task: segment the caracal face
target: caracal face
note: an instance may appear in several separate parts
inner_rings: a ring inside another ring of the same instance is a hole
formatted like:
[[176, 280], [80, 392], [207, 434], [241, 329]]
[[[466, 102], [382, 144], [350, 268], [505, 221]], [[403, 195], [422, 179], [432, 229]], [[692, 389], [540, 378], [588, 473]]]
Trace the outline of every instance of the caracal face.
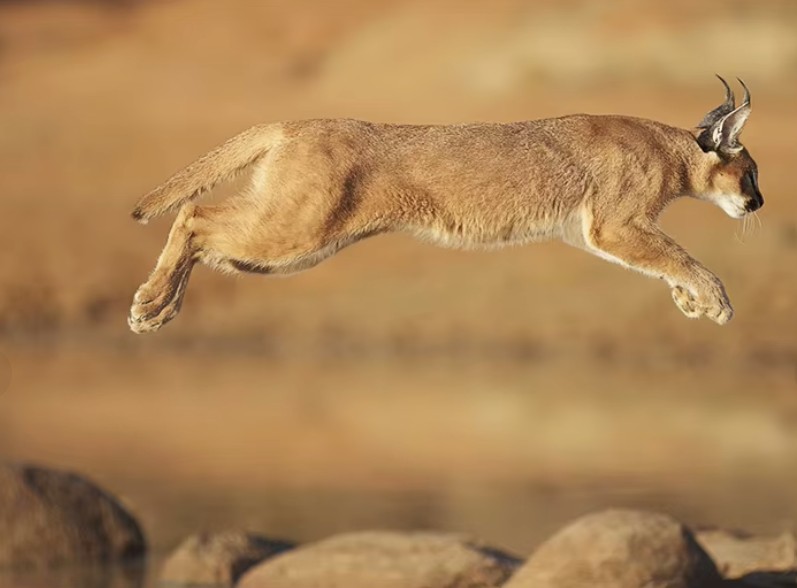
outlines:
[[742, 148], [739, 152], [725, 155], [710, 154], [717, 158], [716, 171], [710, 176], [708, 190], [700, 197], [717, 205], [732, 218], [740, 219], [762, 207], [764, 202], [758, 183], [758, 168], [756, 163], [752, 158], [746, 148]]
[[734, 94], [726, 82], [720, 78], [726, 90], [726, 99], [724, 103], [706, 115], [699, 127], [702, 131], [696, 140], [706, 154], [708, 165], [705, 184], [698, 189], [697, 197], [714, 203], [733, 219], [740, 219], [762, 207], [764, 202], [758, 183], [758, 166], [748, 151], [739, 141], [739, 136], [751, 112], [750, 95], [746, 86], [739, 80], [744, 90], [744, 99], [739, 108], [735, 107]]

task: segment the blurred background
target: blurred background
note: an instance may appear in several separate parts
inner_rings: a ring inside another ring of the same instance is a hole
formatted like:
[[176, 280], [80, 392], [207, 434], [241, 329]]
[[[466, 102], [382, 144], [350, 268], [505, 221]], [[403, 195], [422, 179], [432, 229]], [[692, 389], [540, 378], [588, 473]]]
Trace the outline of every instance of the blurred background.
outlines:
[[[157, 554], [193, 531], [243, 528], [302, 541], [362, 528], [427, 528], [467, 532], [524, 555], [566, 520], [603, 505], [662, 508], [697, 526], [717, 523], [770, 533], [793, 527], [797, 514], [797, 202], [792, 178], [797, 130], [797, 4], [790, 0], [626, 1], [317, 0], [3, 1], [0, 8], [0, 458], [82, 471], [117, 495], [138, 515]], [[156, 335], [134, 336], [125, 325], [131, 295], [148, 274], [166, 238], [170, 218], [139, 227], [128, 217], [136, 198], [218, 143], [256, 122], [315, 117], [350, 117], [410, 124], [531, 119], [577, 112], [630, 114], [691, 128], [724, 97], [714, 73], [743, 77], [753, 92], [753, 112], [742, 139], [758, 161], [765, 204], [761, 226], [747, 232], [717, 209], [696, 201], [680, 201], [664, 214], [662, 226], [723, 278], [738, 314], [727, 327], [684, 319], [661, 284], [554, 243], [487, 253], [446, 251], [399, 236], [380, 237], [356, 245], [307, 273], [287, 278], [225, 277], [200, 266], [194, 273], [181, 316]]]

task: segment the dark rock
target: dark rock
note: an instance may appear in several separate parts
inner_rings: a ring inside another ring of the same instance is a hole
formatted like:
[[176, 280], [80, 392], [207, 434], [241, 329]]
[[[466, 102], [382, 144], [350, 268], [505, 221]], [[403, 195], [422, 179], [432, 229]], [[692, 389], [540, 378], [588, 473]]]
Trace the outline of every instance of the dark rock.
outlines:
[[67, 563], [107, 563], [123, 561], [142, 556], [146, 550], [145, 540], [139, 525], [114, 497], [82, 477], [75, 474], [26, 465], [0, 465], [0, 568], [44, 568]]
[[199, 585], [232, 587], [248, 569], [273, 556], [291, 549], [295, 545], [284, 541], [267, 539], [259, 536], [242, 532], [222, 532], [220, 533], [205, 533], [191, 536], [181, 543], [165, 562], [161, 570], [160, 579], [161, 584], [173, 586]]

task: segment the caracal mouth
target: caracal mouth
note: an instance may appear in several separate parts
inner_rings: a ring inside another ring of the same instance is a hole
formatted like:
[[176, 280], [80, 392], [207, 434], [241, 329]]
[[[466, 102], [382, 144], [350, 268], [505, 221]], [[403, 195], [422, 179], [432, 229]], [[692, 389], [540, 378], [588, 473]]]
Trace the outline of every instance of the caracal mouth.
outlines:
[[726, 211], [726, 213], [732, 218], [739, 220], [743, 219], [751, 213], [751, 212], [744, 209], [740, 210], [732, 211]]

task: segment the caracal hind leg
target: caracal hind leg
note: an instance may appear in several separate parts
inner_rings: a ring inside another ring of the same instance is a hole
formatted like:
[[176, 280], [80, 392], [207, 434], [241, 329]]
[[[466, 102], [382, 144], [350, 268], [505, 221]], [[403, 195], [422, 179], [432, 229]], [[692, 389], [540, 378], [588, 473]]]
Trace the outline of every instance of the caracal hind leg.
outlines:
[[298, 272], [313, 267], [345, 246], [369, 234], [368, 232], [324, 231], [325, 218], [324, 214], [307, 216], [303, 222], [295, 222], [301, 212], [294, 208], [286, 208], [281, 214], [241, 205], [243, 201], [214, 206], [202, 206], [188, 205], [182, 209], [171, 229], [167, 243], [150, 278], [139, 289], [135, 296], [129, 319], [131, 329], [138, 333], [155, 331], [174, 318], [179, 311], [193, 264], [200, 262], [225, 273], [285, 274]]
[[177, 314], [194, 264], [199, 262], [226, 273], [252, 272], [266, 274], [294, 273], [314, 266], [344, 247], [361, 239], [384, 231], [387, 227], [385, 219], [375, 219], [361, 212], [362, 187], [352, 181], [340, 181], [341, 170], [330, 166], [312, 152], [314, 174], [305, 173], [307, 153], [300, 149], [295, 153], [287, 153], [279, 160], [255, 169], [252, 185], [245, 191], [218, 204], [206, 206], [186, 205], [177, 216], [166, 245], [151, 276], [136, 294], [129, 321], [132, 330], [139, 333], [157, 330]]
[[191, 226], [196, 206], [189, 203], [181, 209], [170, 231], [167, 242], [157, 261], [156, 266], [145, 283], [140, 286], [135, 294], [128, 321], [131, 330], [137, 333], [141, 333], [154, 331], [173, 318], [179, 311], [191, 271], [195, 261], [195, 253], [193, 249]]
[[243, 207], [222, 205], [217, 207], [201, 207], [194, 217], [192, 242], [195, 252], [195, 259], [214, 269], [228, 273], [291, 274], [311, 268], [335, 253], [341, 248], [359, 239], [358, 235], [350, 235], [322, 230], [324, 215], [306, 215], [300, 221], [302, 210], [289, 206], [281, 210], [254, 210]]

